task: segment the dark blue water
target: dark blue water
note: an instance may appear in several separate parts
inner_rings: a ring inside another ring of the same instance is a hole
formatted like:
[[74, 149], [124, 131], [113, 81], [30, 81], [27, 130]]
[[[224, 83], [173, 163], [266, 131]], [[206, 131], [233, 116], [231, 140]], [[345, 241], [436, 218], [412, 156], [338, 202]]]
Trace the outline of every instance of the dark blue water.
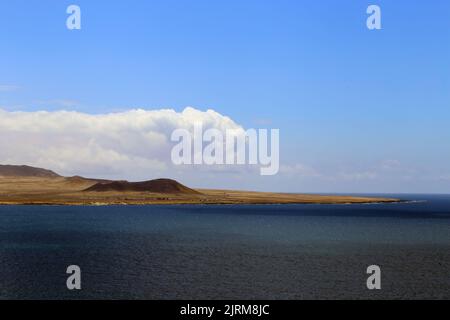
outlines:
[[[406, 299], [425, 298], [450, 298], [450, 196], [438, 195], [399, 195], [415, 203], [351, 205], [196, 206], [126, 206], [94, 207], [8, 206], [0, 207], [0, 298], [5, 299], [266, 299], [394, 298]], [[382, 290], [374, 292], [366, 289], [366, 267], [374, 263], [382, 268]], [[79, 265], [82, 271], [82, 290], [73, 292], [66, 289], [66, 268], [70, 265]]]

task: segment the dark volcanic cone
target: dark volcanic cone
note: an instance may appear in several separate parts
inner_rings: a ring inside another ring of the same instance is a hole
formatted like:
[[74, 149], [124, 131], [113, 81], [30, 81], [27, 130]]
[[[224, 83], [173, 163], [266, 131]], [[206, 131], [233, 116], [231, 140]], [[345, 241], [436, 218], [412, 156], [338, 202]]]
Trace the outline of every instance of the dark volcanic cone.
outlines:
[[150, 192], [154, 193], [175, 194], [200, 194], [200, 193], [183, 185], [178, 182], [174, 180], [168, 179], [156, 179], [158, 180], [153, 180], [141, 182], [132, 182], [122, 181], [102, 182], [98, 183], [84, 190], [84, 191], [105, 192], [111, 191], [122, 192]]

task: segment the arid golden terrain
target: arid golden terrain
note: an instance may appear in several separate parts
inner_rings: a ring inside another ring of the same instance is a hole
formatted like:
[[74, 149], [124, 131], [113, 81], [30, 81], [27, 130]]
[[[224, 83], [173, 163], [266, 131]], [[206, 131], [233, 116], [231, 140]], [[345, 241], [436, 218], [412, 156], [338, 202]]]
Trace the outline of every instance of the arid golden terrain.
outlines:
[[91, 179], [80, 177], [62, 177], [50, 171], [39, 172], [31, 171], [28, 166], [26, 172], [16, 171], [1, 175], [2, 171], [0, 169], [0, 205], [122, 205], [171, 204], [291, 204], [300, 203], [335, 204], [358, 203], [391, 202], [399, 202], [395, 199], [326, 195], [294, 194], [222, 190], [191, 189], [173, 180], [162, 179], [133, 183], [125, 181], [114, 181]]

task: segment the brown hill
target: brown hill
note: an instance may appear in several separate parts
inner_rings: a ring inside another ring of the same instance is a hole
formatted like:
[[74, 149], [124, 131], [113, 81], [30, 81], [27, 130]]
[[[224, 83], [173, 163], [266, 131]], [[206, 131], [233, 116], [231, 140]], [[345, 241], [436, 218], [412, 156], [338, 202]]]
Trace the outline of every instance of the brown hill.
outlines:
[[107, 182], [100, 182], [84, 190], [84, 191], [105, 192], [111, 191], [128, 192], [149, 192], [153, 193], [174, 194], [200, 194], [199, 192], [185, 186], [174, 180], [168, 179], [158, 179], [154, 180], [139, 182], [117, 181]]
[[50, 170], [28, 166], [3, 165], [0, 165], [0, 176], [7, 177], [31, 177], [52, 178], [56, 178], [61, 176]]

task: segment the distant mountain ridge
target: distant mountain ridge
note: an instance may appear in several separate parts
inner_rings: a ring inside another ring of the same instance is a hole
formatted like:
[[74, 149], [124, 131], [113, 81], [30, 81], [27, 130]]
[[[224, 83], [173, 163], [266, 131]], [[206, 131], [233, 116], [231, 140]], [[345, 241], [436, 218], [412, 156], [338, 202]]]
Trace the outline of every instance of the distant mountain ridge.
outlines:
[[51, 170], [23, 165], [22, 166], [14, 165], [0, 165], [0, 176], [9, 177], [30, 177], [53, 178], [62, 177]]
[[147, 181], [137, 182], [120, 181], [84, 178], [80, 176], [68, 177], [64, 177], [50, 170], [34, 167], [22, 165], [0, 165], [0, 177], [13, 177], [24, 178], [28, 177], [35, 178], [62, 178], [69, 184], [75, 186], [82, 186], [87, 184], [82, 191], [90, 192], [144, 192], [168, 194], [176, 194], [197, 195], [201, 193], [186, 186], [174, 180], [168, 179], [159, 179]]

